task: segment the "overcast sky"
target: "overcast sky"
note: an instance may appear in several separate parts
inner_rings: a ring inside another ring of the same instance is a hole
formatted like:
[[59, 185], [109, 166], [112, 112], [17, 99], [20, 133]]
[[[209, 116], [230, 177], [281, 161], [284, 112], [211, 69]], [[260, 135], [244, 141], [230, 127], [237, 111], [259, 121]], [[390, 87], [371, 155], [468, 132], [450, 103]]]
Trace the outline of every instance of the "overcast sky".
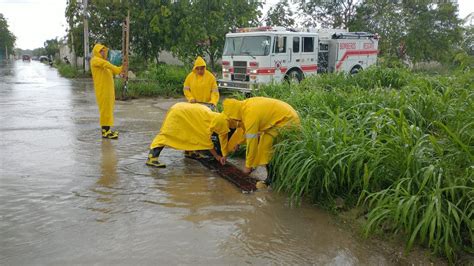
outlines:
[[[23, 49], [33, 49], [38, 47], [42, 47], [45, 40], [57, 37], [62, 38], [66, 33], [66, 24], [65, 15], [66, 0], [0, 0], [0, 11], [6, 18], [9, 24], [11, 30], [17, 38], [16, 46]], [[474, 0], [459, 0], [459, 9], [460, 17], [464, 18], [469, 14], [474, 12]], [[265, 13], [271, 5], [278, 2], [280, 0], [268, 0], [264, 8]]]

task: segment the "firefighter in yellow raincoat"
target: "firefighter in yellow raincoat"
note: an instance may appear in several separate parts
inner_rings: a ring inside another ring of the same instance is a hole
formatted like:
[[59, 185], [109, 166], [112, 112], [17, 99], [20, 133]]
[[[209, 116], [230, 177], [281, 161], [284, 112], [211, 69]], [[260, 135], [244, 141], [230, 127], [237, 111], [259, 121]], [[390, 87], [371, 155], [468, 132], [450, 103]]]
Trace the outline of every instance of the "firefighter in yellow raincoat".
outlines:
[[113, 116], [115, 100], [115, 93], [113, 76], [122, 72], [122, 67], [115, 66], [108, 61], [107, 62], [108, 48], [101, 44], [96, 44], [93, 49], [93, 56], [90, 62], [91, 69], [94, 85], [97, 103], [99, 108], [100, 118], [100, 124], [102, 128], [102, 138], [118, 139], [118, 131], [112, 131], [111, 128], [114, 124], [114, 116]]
[[[200, 155], [192, 151], [209, 150], [214, 157], [222, 164], [225, 164], [227, 153], [227, 144], [229, 128], [229, 124], [227, 116], [222, 113], [217, 113], [212, 111], [204, 105], [187, 103], [177, 103], [170, 108], [162, 125], [159, 133], [154, 139], [150, 146], [150, 151], [146, 164], [150, 166], [162, 168], [166, 167], [165, 164], [160, 163], [158, 158], [164, 146], [187, 151], [184, 156], [194, 158]], [[214, 132], [218, 135], [220, 143], [222, 156], [218, 155], [211, 140], [211, 136]]]
[[[249, 174], [252, 170], [258, 166], [267, 166], [267, 171], [270, 172], [268, 165], [272, 156], [272, 150], [273, 140], [278, 134], [278, 130], [284, 127], [297, 126], [301, 123], [296, 111], [288, 104], [282, 101], [270, 98], [260, 97], [255, 97], [241, 101], [234, 99], [226, 99], [223, 103], [223, 112], [231, 119], [232, 123], [238, 123], [239, 125], [229, 141], [228, 146], [229, 150], [234, 150], [236, 145], [242, 142], [246, 141], [246, 166], [243, 173]], [[269, 184], [271, 175], [265, 182]]]
[[188, 102], [193, 103], [199, 103], [204, 104], [210, 106], [214, 110], [217, 103], [219, 99], [219, 93], [217, 85], [216, 80], [213, 74], [206, 69], [206, 63], [202, 57], [198, 56], [194, 64], [193, 71], [189, 73], [185, 80], [184, 85], [184, 94]]

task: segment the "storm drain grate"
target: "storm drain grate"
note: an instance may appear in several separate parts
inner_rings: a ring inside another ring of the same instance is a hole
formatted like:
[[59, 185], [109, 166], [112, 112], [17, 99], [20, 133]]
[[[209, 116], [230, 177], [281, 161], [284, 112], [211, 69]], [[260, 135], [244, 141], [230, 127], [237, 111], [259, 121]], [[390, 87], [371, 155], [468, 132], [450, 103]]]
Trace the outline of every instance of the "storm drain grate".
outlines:
[[243, 193], [251, 193], [257, 190], [256, 185], [256, 180], [247, 176], [239, 169], [233, 165], [229, 163], [222, 165], [212, 157], [205, 157], [207, 158], [197, 159], [202, 164], [208, 168], [218, 173], [222, 177], [232, 183], [236, 186], [241, 189]]

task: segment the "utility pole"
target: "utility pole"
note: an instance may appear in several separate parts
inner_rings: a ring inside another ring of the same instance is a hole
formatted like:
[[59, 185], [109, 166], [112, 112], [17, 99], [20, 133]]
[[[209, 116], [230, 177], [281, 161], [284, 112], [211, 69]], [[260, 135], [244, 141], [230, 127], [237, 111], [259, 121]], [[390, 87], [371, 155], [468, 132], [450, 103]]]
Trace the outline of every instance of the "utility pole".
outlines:
[[76, 69], [77, 67], [77, 61], [76, 52], [74, 46], [74, 35], [71, 31], [70, 38], [71, 36], [71, 44], [72, 42], [71, 49], [71, 55], [72, 59], [71, 60], [73, 61], [73, 65]]
[[87, 13], [88, 0], [83, 0], [83, 6], [84, 26], [84, 70], [85, 72], [89, 71], [89, 39], [88, 20], [88, 11]]
[[128, 11], [127, 16], [124, 21], [122, 29], [122, 55], [123, 61], [122, 59], [123, 71], [123, 78], [124, 84], [122, 92], [122, 100], [126, 100], [127, 94], [128, 82], [129, 50], [129, 46], [130, 40], [129, 42], [130, 22], [130, 11]]

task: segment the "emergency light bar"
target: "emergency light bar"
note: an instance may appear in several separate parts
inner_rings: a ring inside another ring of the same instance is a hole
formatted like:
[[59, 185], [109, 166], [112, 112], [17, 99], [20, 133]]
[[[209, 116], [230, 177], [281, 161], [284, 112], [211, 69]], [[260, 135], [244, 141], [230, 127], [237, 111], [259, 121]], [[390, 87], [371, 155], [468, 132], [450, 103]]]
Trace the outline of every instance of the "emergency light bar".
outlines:
[[351, 32], [349, 33], [336, 33], [332, 35], [332, 39], [352, 39], [369, 38], [373, 38], [377, 39], [378, 36], [375, 34], [364, 32]]
[[233, 30], [232, 32], [237, 33], [252, 32], [256, 32], [275, 31], [286, 31], [286, 28], [282, 27], [274, 27], [268, 26], [265, 26], [261, 27], [254, 27], [238, 28]]

